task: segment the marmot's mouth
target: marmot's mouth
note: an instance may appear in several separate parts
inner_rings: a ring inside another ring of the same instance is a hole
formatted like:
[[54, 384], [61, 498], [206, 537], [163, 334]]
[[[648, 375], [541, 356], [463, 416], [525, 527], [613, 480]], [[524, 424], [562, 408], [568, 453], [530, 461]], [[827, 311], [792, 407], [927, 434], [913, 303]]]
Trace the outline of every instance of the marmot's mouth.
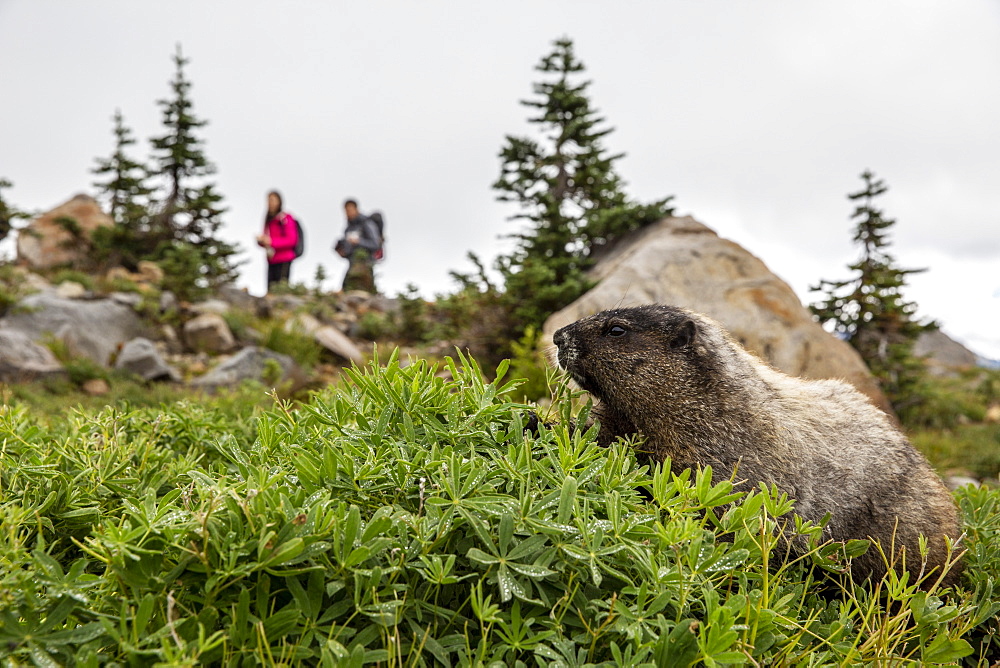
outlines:
[[570, 375], [577, 384], [584, 390], [593, 395], [598, 399], [602, 398], [599, 385], [588, 376], [574, 369], [569, 369]]

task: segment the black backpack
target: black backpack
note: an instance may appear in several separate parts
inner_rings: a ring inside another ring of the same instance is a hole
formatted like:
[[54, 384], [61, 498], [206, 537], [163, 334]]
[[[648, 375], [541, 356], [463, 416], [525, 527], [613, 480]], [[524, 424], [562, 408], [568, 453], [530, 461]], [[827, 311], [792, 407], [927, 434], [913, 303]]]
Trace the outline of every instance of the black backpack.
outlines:
[[379, 246], [374, 255], [374, 260], [379, 261], [384, 259], [384, 242], [385, 238], [384, 231], [384, 221], [382, 213], [378, 211], [370, 213], [369, 217], [374, 223], [377, 228], [379, 235]]
[[297, 240], [294, 249], [294, 255], [296, 259], [302, 256], [304, 252], [304, 236], [303, 229], [298, 219], [286, 213], [286, 222], [289, 217], [295, 223], [297, 234]]

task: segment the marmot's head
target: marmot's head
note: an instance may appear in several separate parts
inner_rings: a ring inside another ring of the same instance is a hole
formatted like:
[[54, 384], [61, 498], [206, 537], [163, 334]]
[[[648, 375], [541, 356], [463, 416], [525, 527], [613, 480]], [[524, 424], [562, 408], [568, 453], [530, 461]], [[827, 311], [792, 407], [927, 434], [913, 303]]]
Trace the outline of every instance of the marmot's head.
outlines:
[[581, 387], [600, 399], [624, 410], [646, 408], [673, 400], [683, 404], [702, 397], [716, 387], [720, 378], [718, 357], [713, 352], [719, 342], [708, 321], [687, 310], [663, 305], [650, 305], [609, 310], [584, 318], [557, 331], [552, 338], [558, 349], [558, 362]]

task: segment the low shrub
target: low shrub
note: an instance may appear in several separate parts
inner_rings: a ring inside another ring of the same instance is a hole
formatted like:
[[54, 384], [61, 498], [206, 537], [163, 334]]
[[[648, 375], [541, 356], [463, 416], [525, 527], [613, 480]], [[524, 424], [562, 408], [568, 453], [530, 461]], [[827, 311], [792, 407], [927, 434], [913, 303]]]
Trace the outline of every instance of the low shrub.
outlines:
[[95, 289], [95, 281], [93, 276], [85, 272], [72, 269], [60, 269], [53, 274], [50, 280], [52, 284], [57, 285], [64, 282], [74, 282], [79, 284], [89, 291]]
[[924, 430], [916, 432], [912, 435], [912, 441], [917, 448], [926, 454], [931, 463], [940, 471], [956, 470], [974, 475], [981, 479], [990, 479], [997, 481], [1000, 470], [1000, 424], [965, 424], [949, 430]]
[[296, 330], [289, 331], [283, 322], [275, 321], [265, 330], [261, 345], [269, 349], [289, 356], [303, 369], [310, 370], [318, 363], [323, 350], [322, 346], [311, 336]]
[[528, 400], [535, 401], [549, 397], [550, 393], [549, 388], [552, 368], [546, 361], [542, 352], [539, 348], [540, 334], [534, 328], [529, 326], [522, 337], [517, 341], [511, 342], [511, 350], [512, 354], [510, 366], [511, 373], [515, 377], [524, 379], [517, 392]]
[[391, 316], [382, 312], [372, 311], [368, 311], [361, 316], [357, 323], [357, 336], [370, 341], [377, 341], [393, 335], [397, 332], [396, 327], [392, 320]]
[[[209, 404], [178, 404], [161, 409], [77, 414], [59, 424], [41, 425], [21, 406], [0, 407], [0, 653], [12, 665], [35, 664], [426, 666], [904, 665], [1000, 660], [997, 614], [1000, 610], [1000, 491], [966, 488], [957, 496], [966, 522], [967, 567], [962, 587], [951, 591], [890, 576], [878, 583], [851, 583], [841, 556], [865, 545], [817, 545], [807, 557], [785, 562], [774, 534], [793, 502], [772, 488], [737, 493], [729, 481], [713, 484], [710, 471], [674, 473], [639, 465], [628, 443], [601, 449], [587, 432], [542, 427], [536, 437], [523, 432], [526, 404], [510, 401], [519, 381], [505, 381], [506, 363], [489, 384], [473, 360], [448, 360], [443, 368], [419, 361], [402, 368], [393, 355], [384, 367], [348, 370], [345, 387], [325, 389], [299, 408], [280, 403], [260, 416], [254, 428]], [[557, 402], [563, 424], [577, 419], [570, 400]], [[816, 537], [821, 528], [797, 523], [792, 530]]]

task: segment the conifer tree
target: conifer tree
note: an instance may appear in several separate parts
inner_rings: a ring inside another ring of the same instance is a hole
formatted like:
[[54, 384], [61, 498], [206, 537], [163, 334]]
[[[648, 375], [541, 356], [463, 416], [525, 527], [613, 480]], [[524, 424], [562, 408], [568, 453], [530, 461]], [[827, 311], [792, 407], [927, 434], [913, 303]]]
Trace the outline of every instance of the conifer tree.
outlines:
[[588, 91], [591, 81], [578, 80], [586, 68], [576, 57], [572, 41], [565, 37], [554, 42], [554, 49], [535, 67], [546, 79], [533, 85], [537, 98], [520, 102], [535, 112], [528, 122], [537, 126], [543, 140], [508, 135], [501, 151], [501, 174], [493, 187], [499, 192], [498, 199], [517, 203], [521, 210], [511, 218], [529, 222], [527, 230], [513, 235], [517, 244], [512, 254], [500, 257], [497, 264], [505, 280], [505, 297], [518, 330], [531, 326], [539, 328], [547, 316], [575, 299], [590, 287], [585, 274], [594, 250], [624, 233], [670, 214], [669, 198], [645, 206], [634, 203], [624, 194], [624, 184], [614, 167], [623, 154], [609, 153], [603, 142], [612, 131], [591, 104]]
[[882, 386], [894, 408], [904, 421], [922, 401], [921, 382], [924, 372], [923, 362], [913, 354], [913, 346], [922, 332], [936, 328], [936, 323], [920, 323], [916, 318], [917, 304], [905, 300], [903, 293], [909, 275], [925, 271], [925, 269], [900, 269], [888, 249], [891, 244], [887, 234], [896, 221], [885, 217], [881, 209], [875, 207], [874, 200], [888, 190], [887, 186], [867, 170], [861, 174], [865, 188], [847, 197], [858, 204], [850, 218], [858, 220], [853, 240], [861, 246], [861, 258], [849, 267], [855, 276], [841, 281], [822, 280], [810, 290], [826, 292], [825, 298], [809, 307], [821, 324], [828, 325], [858, 351]]
[[13, 228], [14, 221], [19, 218], [25, 218], [28, 216], [8, 203], [3, 195], [3, 190], [13, 187], [12, 182], [5, 178], [0, 178], [0, 240], [6, 238]]
[[215, 185], [206, 179], [216, 170], [203, 151], [203, 141], [196, 132], [208, 123], [193, 114], [193, 103], [189, 95], [191, 84], [185, 77], [184, 68], [188, 62], [178, 46], [174, 59], [176, 74], [170, 84], [173, 96], [159, 101], [165, 134], [151, 139], [162, 196], [156, 213], [151, 222], [150, 233], [157, 246], [155, 253], [169, 276], [176, 275], [198, 287], [213, 286], [229, 282], [237, 276], [234, 257], [239, 251], [238, 247], [219, 239], [217, 235], [222, 224], [223, 198], [217, 191]]
[[148, 171], [146, 166], [128, 155], [128, 148], [136, 143], [130, 128], [126, 126], [120, 110], [115, 110], [114, 121], [115, 148], [110, 157], [97, 160], [97, 165], [91, 172], [105, 180], [95, 181], [93, 185], [98, 189], [99, 199], [103, 199], [115, 224], [114, 228], [98, 228], [93, 236], [99, 263], [125, 266], [133, 270], [139, 260], [153, 256], [157, 244], [149, 235], [149, 214], [153, 189], [148, 184]]

